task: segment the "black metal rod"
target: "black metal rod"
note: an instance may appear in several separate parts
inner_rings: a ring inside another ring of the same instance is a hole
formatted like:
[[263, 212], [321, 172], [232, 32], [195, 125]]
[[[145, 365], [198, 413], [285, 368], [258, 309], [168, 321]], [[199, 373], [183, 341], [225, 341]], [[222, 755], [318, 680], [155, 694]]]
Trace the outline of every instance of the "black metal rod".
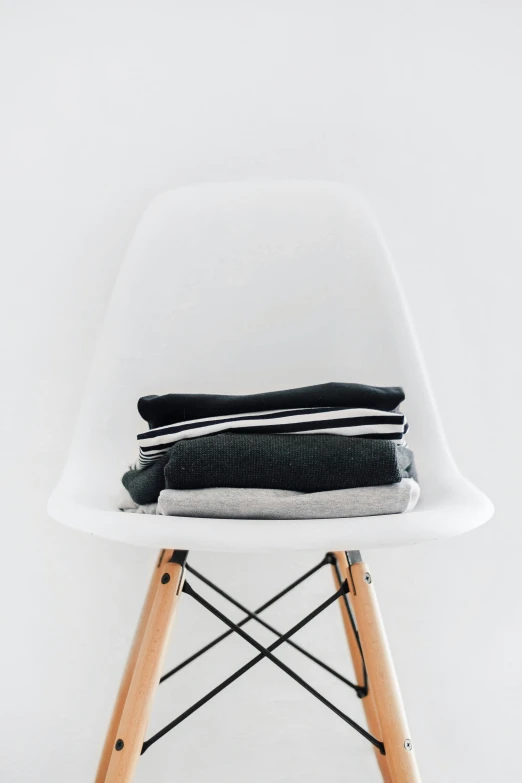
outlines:
[[[266, 657], [266, 652], [271, 652], [276, 649], [338, 599], [343, 592], [343, 587], [340, 590], [320, 605], [265, 650], [232, 674], [153, 736], [144, 742], [141, 753], [143, 753], [153, 744], [164, 736], [206, 703], [262, 660]], [[195, 596], [194, 592], [190, 588], [187, 590], [185, 586], [184, 590]]]
[[[357, 687], [359, 697], [363, 698], [367, 696], [369, 691], [368, 686], [368, 679], [365, 661], [360, 638], [351, 607], [347, 594], [345, 593], [342, 597], [350, 622], [352, 629], [359, 651], [361, 659], [363, 671], [363, 685]], [[342, 575], [336, 558], [334, 557], [333, 565], [339, 586], [343, 583]]]
[[[220, 595], [248, 615], [249, 619], [254, 620], [281, 638], [283, 634], [261, 618], [252, 612], [214, 583], [191, 566], [187, 565], [187, 570]], [[300, 652], [321, 667], [359, 693], [362, 689], [360, 686], [354, 683], [299, 645], [291, 640], [286, 643]]]
[[[332, 562], [330, 554], [327, 554], [320, 563], [319, 563], [258, 608], [252, 614], [257, 615], [264, 611], [302, 583], [327, 564]], [[226, 638], [233, 634], [234, 630], [228, 630], [213, 640], [169, 671], [164, 674], [160, 679], [160, 684], [175, 674]], [[248, 616], [237, 624], [240, 628], [252, 620], [252, 616]]]
[[[242, 638], [258, 650], [262, 655], [270, 660], [321, 702], [373, 744], [383, 753], [384, 749], [383, 743], [375, 738], [361, 726], [343, 712], [311, 686], [289, 667], [272, 654], [271, 650], [264, 647], [257, 641], [196, 592], [186, 581], [183, 589], [199, 603], [238, 634]], [[345, 579], [340, 588], [331, 599], [331, 603], [348, 592], [348, 584]]]
[[[310, 685], [289, 667], [272, 654], [274, 645], [278, 646], [282, 643], [284, 636], [277, 640], [270, 648], [266, 648], [207, 601], [192, 588], [186, 581], [182, 590], [190, 595], [201, 605], [223, 622], [260, 652], [262, 658], [266, 657], [326, 706], [379, 749], [384, 754], [384, 744], [377, 739], [356, 722], [338, 708]], [[339, 590], [324, 604], [324, 608], [335, 601], [349, 590], [346, 579]]]

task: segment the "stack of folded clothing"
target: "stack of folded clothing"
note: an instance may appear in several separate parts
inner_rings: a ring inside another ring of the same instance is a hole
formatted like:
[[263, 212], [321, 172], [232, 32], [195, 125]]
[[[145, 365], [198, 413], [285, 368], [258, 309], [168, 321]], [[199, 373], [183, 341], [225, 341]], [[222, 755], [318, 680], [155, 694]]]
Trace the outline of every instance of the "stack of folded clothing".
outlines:
[[400, 513], [412, 510], [420, 496], [412, 451], [407, 448], [404, 437], [408, 428], [405, 416], [399, 409], [405, 395], [401, 387], [378, 387], [347, 383], [328, 383], [302, 388], [247, 395], [170, 394], [142, 397], [137, 408], [151, 429], [137, 436], [140, 448], [138, 463], [124, 474], [122, 482], [132, 500], [121, 507], [136, 512], [195, 517], [271, 519], [336, 518]]

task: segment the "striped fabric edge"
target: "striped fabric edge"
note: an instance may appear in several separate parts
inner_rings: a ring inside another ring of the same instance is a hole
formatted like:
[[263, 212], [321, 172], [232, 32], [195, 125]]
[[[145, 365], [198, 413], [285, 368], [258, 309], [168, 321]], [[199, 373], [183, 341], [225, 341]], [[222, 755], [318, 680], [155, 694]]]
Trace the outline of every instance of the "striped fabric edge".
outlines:
[[251, 433], [299, 434], [303, 435], [328, 434], [357, 437], [371, 437], [387, 439], [401, 444], [409, 426], [403, 412], [384, 412], [379, 410], [355, 408], [351, 409], [330, 407], [269, 411], [258, 413], [200, 419], [150, 430], [137, 436], [140, 447], [140, 454], [137, 466], [144, 467], [157, 460], [175, 443], [181, 440], [232, 430]]

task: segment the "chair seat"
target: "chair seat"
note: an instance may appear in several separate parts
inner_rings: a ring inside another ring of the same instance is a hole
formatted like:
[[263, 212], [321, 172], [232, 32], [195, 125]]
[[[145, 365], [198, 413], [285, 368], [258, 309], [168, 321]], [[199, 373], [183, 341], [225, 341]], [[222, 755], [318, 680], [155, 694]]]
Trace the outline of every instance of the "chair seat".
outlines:
[[[207, 185], [170, 190], [153, 201], [140, 222], [119, 273], [101, 333], [66, 465], [49, 505], [49, 513], [58, 520], [89, 533], [137, 545], [201, 550], [354, 549], [411, 544], [463, 533], [487, 521], [494, 511], [491, 502], [460, 474], [449, 451], [406, 304], [390, 256], [371, 213], [358, 195], [338, 183], [286, 182]], [[172, 392], [240, 394], [303, 386], [331, 381], [347, 381], [383, 386], [403, 386], [407, 396], [403, 407], [409, 421], [408, 444], [415, 454], [422, 494], [414, 512], [397, 515], [321, 520], [235, 520], [137, 515], [118, 511], [116, 497], [122, 473], [137, 454], [135, 435], [147, 427], [135, 410], [139, 396]]]
[[428, 501], [421, 498], [416, 508], [409, 513], [349, 518], [314, 520], [247, 520], [182, 517], [128, 513], [108, 508], [105, 500], [95, 497], [88, 503], [83, 504], [58, 491], [51, 498], [48, 511], [54, 518], [86, 532], [131, 544], [150, 547], [224, 551], [327, 550], [351, 550], [410, 545], [453, 536], [466, 532], [486, 522], [493, 514], [493, 506], [487, 497], [461, 476], [456, 476], [453, 483], [442, 488], [439, 497]]

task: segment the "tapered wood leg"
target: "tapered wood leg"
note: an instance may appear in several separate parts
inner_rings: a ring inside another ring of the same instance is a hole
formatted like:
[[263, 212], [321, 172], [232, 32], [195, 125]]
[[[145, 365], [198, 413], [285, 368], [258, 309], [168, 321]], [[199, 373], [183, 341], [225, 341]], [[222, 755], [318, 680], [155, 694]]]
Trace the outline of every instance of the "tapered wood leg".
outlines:
[[[345, 602], [342, 596], [339, 601], [343, 623], [352, 659], [357, 684], [364, 686], [364, 669], [360, 650], [351, 620]], [[367, 723], [368, 730], [373, 736], [382, 741], [382, 734], [378, 718], [372, 690], [368, 682], [368, 693], [363, 697], [362, 701]], [[341, 576], [341, 581], [348, 580], [351, 595], [353, 595], [353, 586], [349, 572], [347, 556], [345, 552], [336, 552], [335, 555]], [[376, 757], [384, 783], [392, 783], [387, 757], [380, 752], [378, 748], [374, 748]], [[332, 566], [333, 575], [336, 588], [340, 587], [336, 569]]]
[[123, 675], [107, 733], [96, 776], [95, 783], [104, 783], [112, 752], [117, 738], [116, 734], [120, 722], [123, 709], [128, 693], [132, 676], [135, 668], [138, 655], [158, 584], [162, 573], [160, 566], [165, 552], [163, 549], [157, 559], [143, 606]]
[[351, 602], [364, 655], [370, 688], [373, 695], [376, 714], [385, 748], [391, 783], [421, 783], [398, 682], [377, 600], [371, 572], [360, 556], [359, 552], [347, 552], [348, 574]]
[[175, 612], [183, 586], [184, 570], [182, 563], [172, 561], [174, 550], [166, 550], [161, 555], [151, 581], [123, 678], [104, 747], [95, 783], [130, 783], [140, 755], [154, 695], [158, 685], [164, 656]]

